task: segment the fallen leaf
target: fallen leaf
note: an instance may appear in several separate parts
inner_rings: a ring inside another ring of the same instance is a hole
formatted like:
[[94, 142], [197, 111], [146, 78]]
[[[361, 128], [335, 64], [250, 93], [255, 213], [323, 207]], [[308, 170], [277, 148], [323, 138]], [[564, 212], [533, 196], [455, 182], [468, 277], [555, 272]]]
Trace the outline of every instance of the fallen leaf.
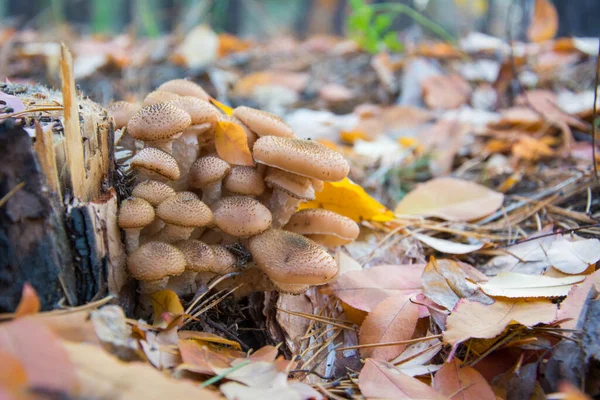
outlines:
[[478, 250], [482, 248], [486, 243], [472, 244], [465, 244], [442, 239], [437, 238], [415, 232], [411, 235], [434, 249], [443, 253], [454, 254], [465, 254], [473, 252]]
[[555, 151], [547, 144], [543, 140], [534, 138], [529, 136], [521, 136], [517, 142], [512, 145], [511, 151], [514, 156], [524, 160], [535, 161], [555, 156]]
[[441, 365], [426, 364], [440, 352], [442, 348], [440, 339], [434, 338], [430, 340], [424, 340], [407, 346], [400, 356], [390, 362], [398, 369], [405, 374], [411, 376], [425, 375], [431, 374], [441, 368]]
[[423, 80], [422, 84], [424, 100], [427, 106], [432, 109], [455, 109], [467, 103], [471, 94], [471, 89], [469, 84], [460, 76], [456, 74], [446, 76], [442, 75], [437, 75], [431, 76]]
[[494, 191], [475, 183], [459, 179], [446, 177], [433, 179], [419, 186], [414, 190], [408, 193], [397, 206], [395, 212], [398, 214], [436, 217], [451, 221], [468, 221], [478, 219], [492, 213], [501, 207], [504, 199], [503, 194]]
[[19, 361], [25, 371], [30, 387], [66, 395], [73, 394], [77, 383], [73, 364], [57, 337], [48, 329], [32, 317], [26, 317], [0, 325], [0, 352], [9, 354]]
[[309, 314], [313, 314], [313, 306], [309, 299], [304, 295], [296, 295], [280, 294], [276, 304], [277, 310], [275, 316], [276, 321], [283, 332], [286, 342], [292, 352], [299, 351], [304, 336], [309, 328], [311, 321], [307, 318], [291, 314], [285, 311], [294, 311]]
[[562, 329], [581, 329], [582, 322], [581, 317], [586, 312], [585, 307], [586, 303], [590, 297], [595, 297], [598, 292], [600, 292], [600, 270], [587, 276], [584, 281], [572, 287], [565, 300], [560, 303], [557, 315], [557, 320], [568, 320], [560, 324]]
[[528, 26], [527, 35], [528, 39], [533, 42], [542, 42], [554, 38], [558, 30], [558, 14], [553, 4], [548, 0], [535, 0], [534, 12], [529, 28]]
[[[415, 303], [411, 302], [410, 296], [397, 296], [387, 298], [381, 302], [368, 314], [361, 327], [359, 334], [359, 345], [395, 342], [408, 340], [412, 338], [416, 325], [419, 313], [418, 307]], [[406, 345], [396, 345], [394, 346], [389, 346], [360, 349], [361, 356], [381, 360], [388, 361], [398, 356], [406, 347]]]
[[229, 346], [237, 350], [241, 350], [241, 345], [237, 342], [232, 340], [226, 339], [220, 336], [208, 332], [194, 331], [189, 331], [183, 330], [178, 332], [179, 339], [193, 340], [199, 342], [209, 343]]
[[[217, 59], [219, 47], [219, 37], [211, 28], [205, 25], [201, 25], [195, 27], [188, 32], [182, 42], [174, 51], [171, 59], [175, 64], [185, 66], [191, 69], [199, 69], [210, 64]], [[201, 47], [202, 51], [197, 50]]]
[[219, 395], [206, 389], [202, 389], [186, 380], [177, 380], [169, 377], [145, 363], [136, 362], [126, 363], [107, 353], [97, 346], [81, 343], [63, 342], [63, 345], [76, 368], [78, 384], [78, 398], [101, 398], [119, 400], [126, 400], [143, 399], [147, 400], [182, 399], [221, 399]]
[[324, 398], [321, 394], [309, 386], [300, 382], [296, 382], [289, 384], [265, 388], [252, 388], [236, 382], [228, 382], [218, 387], [228, 400], [253, 400], [257, 399], [266, 400], [323, 400]]
[[364, 189], [347, 178], [345, 178], [341, 181], [337, 182], [325, 182], [323, 190], [317, 193], [315, 200], [299, 204], [299, 210], [311, 208], [324, 208], [350, 218], [357, 222], [365, 220], [384, 222], [393, 220], [395, 218], [393, 213], [375, 199], [368, 195]]
[[566, 274], [578, 274], [583, 272], [592, 264], [597, 263], [600, 259], [600, 240], [596, 239], [587, 239], [570, 241], [563, 237], [558, 237], [550, 246], [547, 252], [547, 256], [553, 267]]
[[337, 278], [331, 285], [337, 297], [349, 305], [357, 309], [370, 312], [382, 301], [389, 297], [415, 294], [421, 291], [421, 277], [425, 265], [421, 264], [413, 265], [392, 265], [380, 266], [358, 271], [351, 271]]
[[233, 108], [230, 107], [222, 103], [211, 97], [210, 97], [209, 101], [215, 106], [219, 109], [225, 114], [229, 116], [231, 116], [233, 112]]
[[215, 130], [215, 146], [219, 157], [231, 164], [237, 165], [250, 166], [254, 166], [254, 161], [248, 145], [248, 140], [245, 132], [241, 126], [235, 123], [228, 121], [218, 121]]
[[8, 108], [12, 109], [14, 113], [20, 112], [25, 110], [25, 107], [21, 99], [18, 97], [11, 95], [10, 95], [3, 92], [1, 93], [0, 94], [0, 104], [4, 105]]
[[435, 303], [444, 307], [449, 310], [453, 310], [457, 303], [462, 298], [467, 298], [474, 301], [478, 301], [484, 304], [492, 304], [493, 300], [479, 291], [479, 287], [475, 284], [467, 279], [467, 275], [457, 262], [450, 260], [437, 260], [432, 256], [429, 262], [425, 268], [421, 279], [424, 295]]
[[219, 42], [218, 53], [219, 57], [223, 57], [233, 53], [244, 51], [248, 50], [252, 45], [251, 42], [243, 40], [236, 36], [228, 33], [218, 33]]
[[500, 334], [508, 325], [517, 323], [530, 327], [540, 323], [552, 323], [556, 318], [557, 308], [555, 304], [546, 299], [525, 300], [521, 299], [509, 299], [505, 300], [497, 299], [493, 305], [486, 305], [466, 299], [461, 299], [455, 308], [447, 318], [447, 330], [443, 332], [444, 343], [455, 345], [470, 338], [491, 339]]
[[26, 315], [37, 314], [40, 310], [40, 302], [37, 293], [33, 287], [27, 281], [23, 287], [22, 292], [22, 296], [20, 301], [15, 312], [15, 319]]
[[359, 387], [363, 396], [367, 398], [400, 399], [418, 399], [447, 400], [448, 398], [438, 393], [434, 389], [422, 382], [401, 372], [390, 363], [369, 359], [367, 359], [364, 366], [359, 375]]
[[226, 348], [215, 346], [193, 340], [186, 339], [182, 339], [178, 342], [178, 346], [183, 363], [179, 368], [189, 370], [197, 373], [209, 375], [215, 374], [215, 368], [229, 368], [232, 362], [236, 359], [244, 355], [240, 352], [231, 350]]
[[269, 345], [267, 345], [252, 353], [249, 358], [254, 361], [261, 361], [274, 362], [277, 356], [279, 351], [277, 347]]
[[491, 296], [499, 296], [513, 298], [557, 297], [562, 296], [566, 296], [573, 285], [584, 280], [585, 276], [577, 275], [579, 276], [554, 277], [539, 275], [531, 275], [509, 272], [503, 272], [492, 278], [487, 282], [480, 285], [481, 289], [487, 294]]
[[433, 381], [433, 386], [438, 392], [455, 400], [495, 400], [496, 396], [483, 376], [474, 369], [461, 363], [456, 357], [450, 362], [445, 364], [435, 375]]
[[108, 349], [113, 354], [124, 360], [136, 359], [137, 353], [140, 349], [138, 340], [132, 336], [132, 329], [127, 323], [125, 314], [122, 308], [116, 305], [108, 305], [91, 312], [90, 320], [99, 339]]
[[154, 325], [159, 325], [164, 323], [163, 314], [168, 313], [175, 316], [184, 314], [184, 309], [177, 294], [170, 290], [162, 290], [152, 294], [151, 298], [154, 314]]
[[16, 400], [27, 399], [28, 383], [27, 372], [22, 364], [15, 356], [10, 353], [0, 350], [0, 372], [0, 399], [5, 400]]

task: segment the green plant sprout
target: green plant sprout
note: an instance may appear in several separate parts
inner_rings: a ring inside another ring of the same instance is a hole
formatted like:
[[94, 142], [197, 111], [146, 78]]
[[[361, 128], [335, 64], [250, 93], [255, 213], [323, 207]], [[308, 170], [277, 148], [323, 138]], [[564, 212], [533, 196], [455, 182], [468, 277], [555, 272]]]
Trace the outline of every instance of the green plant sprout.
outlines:
[[365, 0], [350, 0], [352, 11], [347, 20], [347, 29], [349, 34], [362, 48], [371, 53], [377, 53], [378, 51], [387, 50], [396, 52], [400, 52], [404, 50], [403, 44], [398, 40], [397, 32], [389, 30], [395, 18], [402, 14], [409, 16], [413, 20], [436, 34], [445, 40], [454, 43], [456, 39], [439, 25], [421, 14], [407, 5], [396, 3], [365, 4]]

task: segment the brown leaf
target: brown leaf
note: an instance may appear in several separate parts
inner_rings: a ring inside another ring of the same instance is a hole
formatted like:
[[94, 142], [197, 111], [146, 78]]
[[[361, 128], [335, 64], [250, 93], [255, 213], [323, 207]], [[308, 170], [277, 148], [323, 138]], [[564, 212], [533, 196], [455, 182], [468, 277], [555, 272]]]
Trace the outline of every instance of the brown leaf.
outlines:
[[349, 272], [337, 278], [332, 287], [338, 297], [347, 304], [357, 309], [370, 312], [374, 309], [377, 304], [389, 297], [394, 296], [410, 295], [421, 291], [421, 285], [420, 278], [424, 268], [424, 264], [415, 264], [413, 265], [389, 265], [374, 267], [365, 270]]
[[447, 400], [447, 397], [437, 393], [434, 389], [418, 380], [401, 372], [390, 363], [369, 359], [367, 359], [365, 365], [361, 371], [359, 377], [359, 386], [362, 395], [368, 398], [403, 399], [420, 399]]
[[461, 362], [456, 358], [449, 363], [446, 363], [435, 375], [433, 382], [433, 387], [439, 392], [455, 400], [495, 400], [496, 396], [487, 382], [476, 370], [468, 366], [461, 366]]
[[27, 372], [22, 364], [15, 356], [10, 353], [6, 352], [0, 350], [0, 372], [0, 399], [5, 400], [9, 400], [26, 399], [28, 387], [28, 383]]
[[27, 281], [23, 287], [22, 292], [22, 296], [18, 306], [15, 312], [15, 318], [21, 317], [26, 315], [35, 314], [40, 311], [40, 302], [37, 293], [33, 287]]
[[542, 42], [554, 38], [558, 30], [558, 14], [553, 4], [548, 0], [536, 0], [535, 3], [534, 14], [530, 25], [527, 31], [527, 36], [530, 41], [535, 42]]
[[454, 74], [449, 76], [435, 75], [427, 78], [422, 82], [424, 101], [428, 107], [434, 109], [452, 109], [457, 108], [467, 103], [471, 94], [471, 89], [469, 84], [459, 75]]
[[[416, 325], [419, 314], [418, 306], [414, 303], [410, 301], [410, 296], [397, 296], [387, 298], [380, 303], [369, 313], [361, 327], [359, 334], [359, 345], [404, 341], [412, 338]], [[388, 361], [398, 356], [406, 347], [406, 345], [391, 346], [368, 348], [361, 348], [361, 356], [381, 360]]]
[[452, 311], [457, 303], [461, 298], [467, 298], [474, 301], [478, 301], [484, 304], [492, 304], [493, 300], [479, 290], [478, 286], [467, 280], [467, 276], [459, 264], [451, 260], [437, 260], [432, 256], [425, 269], [421, 278], [424, 295], [436, 303]]
[[253, 166], [254, 162], [248, 144], [248, 140], [246, 134], [241, 126], [235, 123], [228, 121], [218, 121], [215, 130], [215, 146], [219, 157], [231, 164], [238, 165]]
[[398, 214], [428, 216], [441, 218], [450, 221], [468, 221], [478, 219], [492, 213], [501, 207], [504, 198], [502, 194], [472, 182], [459, 179], [446, 177], [433, 179], [419, 186], [414, 190], [407, 194], [397, 206], [395, 212]]
[[585, 280], [579, 284], [573, 286], [569, 292], [565, 300], [560, 303], [557, 315], [557, 320], [567, 320], [561, 324], [561, 328], [566, 329], [581, 329], [580, 317], [584, 315], [585, 305], [588, 300], [588, 298], [593, 296], [600, 291], [600, 270], [587, 276]]
[[534, 300], [511, 299], [503, 300], [497, 299], [493, 305], [484, 305], [478, 302], [462, 299], [458, 303], [454, 310], [447, 318], [447, 330], [443, 333], [444, 341], [450, 344], [456, 344], [471, 338], [491, 339], [497, 336], [510, 324], [518, 323], [530, 327], [539, 323], [549, 323], [555, 321], [557, 309], [556, 305], [546, 299]]

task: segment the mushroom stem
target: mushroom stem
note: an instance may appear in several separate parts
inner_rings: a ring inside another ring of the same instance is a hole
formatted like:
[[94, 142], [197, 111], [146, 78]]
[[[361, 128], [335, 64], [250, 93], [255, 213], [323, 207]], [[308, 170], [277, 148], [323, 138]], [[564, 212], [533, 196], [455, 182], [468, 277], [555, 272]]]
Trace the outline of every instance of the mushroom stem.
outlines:
[[154, 240], [161, 241], [168, 243], [174, 243], [178, 241], [185, 240], [189, 238], [194, 228], [192, 227], [184, 227], [171, 224], [166, 224], [164, 228], [162, 229]]
[[171, 277], [166, 287], [181, 296], [193, 293], [195, 293], [197, 287], [196, 282], [197, 271], [187, 270], [180, 275]]
[[139, 247], [139, 240], [140, 236], [141, 228], [132, 228], [130, 229], [124, 229], [125, 233], [125, 237], [126, 253], [130, 254], [134, 251]]
[[165, 226], [165, 223], [160, 218], [156, 217], [152, 223], [144, 228], [141, 233], [142, 236], [144, 236], [148, 237], [152, 235], [154, 235], [161, 231]]
[[221, 197], [222, 181], [217, 181], [217, 182], [207, 185], [202, 188], [202, 200], [205, 204], [210, 205], [218, 201]]
[[270, 201], [270, 207], [273, 217], [271, 226], [274, 228], [281, 228], [286, 224], [297, 209], [301, 201], [301, 200], [294, 197], [279, 189], [274, 189]]
[[171, 140], [167, 140], [165, 141], [147, 141], [145, 142], [147, 147], [153, 147], [161, 150], [169, 154], [172, 154], [172, 145], [173, 141]]
[[154, 293], [164, 289], [168, 282], [168, 277], [159, 280], [149, 281], [138, 281], [138, 290], [140, 294], [138, 306], [138, 314], [145, 317], [150, 315], [152, 312], [152, 304], [151, 297]]

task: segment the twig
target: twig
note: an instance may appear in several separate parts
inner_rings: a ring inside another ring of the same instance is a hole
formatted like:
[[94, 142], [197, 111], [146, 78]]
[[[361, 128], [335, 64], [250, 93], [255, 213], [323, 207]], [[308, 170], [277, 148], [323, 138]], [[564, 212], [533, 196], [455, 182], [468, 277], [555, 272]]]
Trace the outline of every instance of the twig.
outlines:
[[16, 193], [25, 185], [25, 182], [20, 182], [0, 199], [0, 207], [1, 207]]
[[353, 349], [368, 348], [385, 347], [416, 343], [429, 340], [436, 338], [442, 338], [441, 334], [437, 335], [434, 335], [420, 338], [394, 342], [378, 343], [367, 344], [361, 345], [351, 346], [342, 348], [338, 348], [337, 351], [349, 350]]
[[597, 182], [600, 184], [600, 180], [597, 167], [596, 160], [596, 126], [597, 108], [596, 106], [598, 94], [598, 87], [600, 79], [600, 41], [599, 39], [598, 54], [596, 60], [595, 82], [594, 93], [594, 100], [592, 112], [593, 112], [592, 117], [592, 158], [594, 174]]
[[205, 381], [201, 384], [200, 385], [201, 388], [204, 388], [217, 382], [221, 380], [231, 373], [236, 371], [247, 365], [252, 361], [250, 360], [246, 360], [241, 363], [235, 366], [224, 371], [220, 374], [213, 377]]

